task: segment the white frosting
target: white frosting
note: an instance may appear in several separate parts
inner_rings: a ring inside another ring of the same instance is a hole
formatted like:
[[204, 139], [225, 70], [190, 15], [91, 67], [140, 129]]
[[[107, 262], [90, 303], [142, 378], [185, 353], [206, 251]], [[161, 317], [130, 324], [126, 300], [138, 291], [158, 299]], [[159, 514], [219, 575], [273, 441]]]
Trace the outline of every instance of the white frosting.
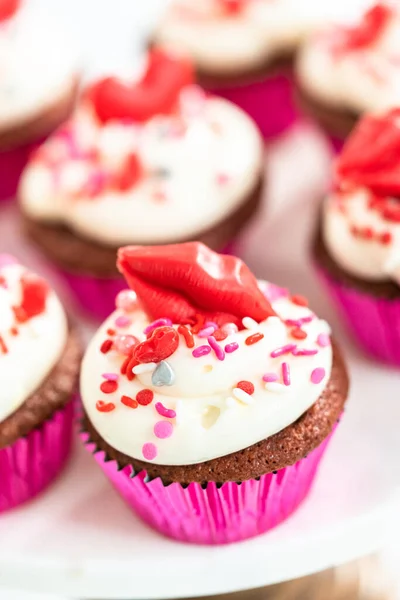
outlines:
[[170, 5], [155, 32], [154, 38], [157, 43], [180, 48], [190, 53], [197, 67], [211, 74], [235, 72], [248, 68], [253, 69], [284, 53], [289, 53], [295, 49], [301, 41], [317, 28], [339, 14], [350, 12], [341, 10], [340, 3], [325, 2], [310, 0], [249, 0], [238, 15], [230, 16], [223, 13], [217, 0], [175, 0]]
[[309, 39], [300, 50], [297, 63], [297, 75], [301, 87], [314, 98], [325, 104], [358, 112], [382, 110], [398, 106], [400, 101], [400, 15], [391, 17], [390, 22], [376, 42], [366, 48], [344, 51], [340, 53], [334, 50], [335, 43], [341, 33], [340, 29], [323, 32]]
[[[378, 281], [392, 279], [400, 285], [400, 223], [384, 219], [378, 210], [369, 208], [370, 193], [364, 188], [360, 188], [351, 193], [341, 194], [333, 194], [325, 201], [323, 219], [323, 235], [326, 246], [333, 259], [346, 271], [351, 274], [367, 280]], [[383, 235], [389, 235], [391, 240], [387, 243], [382, 243]], [[373, 236], [367, 238], [363, 233], [367, 229], [371, 230]]]
[[[25, 170], [20, 184], [19, 195], [23, 209], [30, 217], [44, 221], [64, 223], [77, 233], [104, 244], [121, 245], [128, 243], [153, 243], [175, 241], [193, 237], [222, 220], [239, 206], [254, 188], [260, 176], [263, 152], [262, 140], [256, 127], [247, 115], [231, 103], [217, 98], [203, 98], [197, 87], [187, 87], [181, 92], [179, 116], [157, 116], [141, 125], [111, 121], [101, 125], [84, 103], [70, 124], [70, 134], [81, 155], [69, 152], [70, 143], [57, 133], [46, 142], [44, 148], [50, 160], [34, 159]], [[85, 186], [98, 174], [112, 175], [118, 171], [130, 153], [136, 153], [143, 168], [140, 180], [127, 191], [108, 189], [93, 197], [84, 192]], [[94, 150], [97, 156], [96, 160], [87, 157]], [[177, 130], [185, 128], [182, 134]]]
[[57, 31], [53, 23], [48, 17], [47, 10], [40, 10], [39, 4], [26, 2], [20, 10], [10, 19], [0, 24], [0, 129], [9, 129], [45, 111], [66, 95], [72, 88], [77, 72], [77, 58], [72, 49], [70, 41], [65, 39], [63, 32]]
[[[3, 345], [0, 349], [0, 422], [17, 410], [25, 401], [41, 384], [59, 359], [67, 340], [67, 321], [62, 306], [53, 291], [49, 290], [44, 312], [30, 319], [24, 323], [17, 323], [12, 307], [21, 304], [21, 276], [28, 271], [20, 265], [12, 264], [0, 268], [0, 336], [7, 350], [5, 353]], [[13, 335], [12, 330], [14, 326], [18, 334]]]
[[[196, 359], [181, 337], [179, 346], [175, 353], [166, 360], [175, 374], [175, 384], [168, 386], [157, 387], [152, 384], [152, 373], [156, 364], [144, 365], [144, 370], [131, 381], [122, 375], [118, 375], [118, 389], [112, 393], [101, 393], [100, 386], [104, 374], [119, 373], [125, 357], [114, 350], [104, 354], [99, 350], [110, 326], [120, 334], [131, 334], [143, 341], [146, 336], [142, 333], [149, 322], [144, 312], [138, 309], [128, 315], [132, 323], [119, 330], [116, 319], [124, 313], [119, 309], [100, 327], [89, 346], [83, 362], [81, 380], [81, 392], [85, 410], [92, 424], [106, 442], [116, 449], [136, 459], [146, 460], [144, 444], [155, 444], [157, 455], [152, 461], [157, 464], [176, 465], [198, 463], [238, 451], [270, 436], [294, 422], [319, 398], [330, 377], [332, 362], [332, 348], [317, 340], [321, 333], [326, 340], [329, 329], [327, 323], [315, 317], [301, 328], [308, 334], [305, 340], [297, 340], [290, 336], [290, 328], [281, 320], [302, 318], [312, 315], [310, 309], [293, 304], [286, 295], [274, 300], [271, 305], [280, 317], [272, 317], [259, 324], [249, 321], [252, 328], [233, 333], [219, 343], [222, 348], [235, 341], [240, 345], [234, 353], [226, 353], [224, 361], [218, 360], [213, 352]], [[133, 409], [120, 402], [122, 394], [133, 398], [144, 388], [154, 391], [154, 399], [150, 404]], [[293, 342], [300, 349], [317, 349], [318, 353], [312, 356], [294, 356], [290, 353], [272, 359], [271, 352]], [[166, 439], [159, 439], [154, 432], [155, 423], [168, 420], [172, 425], [172, 435]], [[247, 380], [254, 384], [255, 393], [249, 397], [233, 390], [240, 380]], [[176, 412], [176, 418], [163, 418], [156, 410], [157, 401]], [[100, 413], [95, 404], [99, 401], [115, 403], [115, 410]], [[282, 362], [289, 366], [291, 385], [282, 384]], [[311, 383], [311, 373], [322, 367], [326, 373], [319, 383]], [[264, 334], [264, 338], [252, 345], [245, 345], [245, 339], [257, 332]], [[265, 384], [262, 378], [267, 373], [277, 374], [277, 381]], [[195, 346], [207, 345], [207, 339], [195, 336]], [[265, 287], [271, 284], [259, 283]]]

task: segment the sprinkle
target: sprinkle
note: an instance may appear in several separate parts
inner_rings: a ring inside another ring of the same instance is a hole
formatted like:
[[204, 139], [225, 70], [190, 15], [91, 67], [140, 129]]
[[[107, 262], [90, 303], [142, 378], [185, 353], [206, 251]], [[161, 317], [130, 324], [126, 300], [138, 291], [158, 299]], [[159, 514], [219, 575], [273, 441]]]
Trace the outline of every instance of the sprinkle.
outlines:
[[242, 322], [243, 326], [247, 329], [254, 329], [254, 328], [258, 327], [258, 325], [257, 321], [256, 321], [250, 317], [244, 317], [242, 320]]
[[113, 402], [105, 403], [104, 401], [100, 400], [99, 399], [96, 403], [96, 409], [100, 412], [110, 412], [114, 410], [115, 409], [115, 405]]
[[287, 362], [283, 362], [281, 366], [283, 382], [285, 386], [290, 386], [291, 382], [290, 377], [290, 368], [288, 363]]
[[218, 324], [212, 321], [209, 321], [205, 322], [204, 326], [207, 327], [213, 327], [215, 331], [216, 330], [218, 329]]
[[183, 337], [188, 348], [193, 348], [195, 343], [194, 340], [192, 332], [184, 325], [179, 325], [178, 329], [178, 333], [180, 333]]
[[233, 395], [236, 399], [245, 404], [250, 404], [254, 401], [253, 400], [250, 395], [243, 390], [239, 388], [234, 388], [232, 392]]
[[0, 337], [0, 349], [3, 354], [7, 354], [8, 353], [8, 349], [1, 335]]
[[[125, 374], [129, 381], [132, 381], [135, 377], [135, 375], [133, 371], [133, 368], [139, 364], [137, 360], [134, 357], [130, 356], [127, 364]], [[123, 367], [126, 366], [124, 362]]]
[[217, 341], [221, 341], [225, 340], [228, 336], [228, 334], [224, 331], [221, 329], [216, 329], [212, 334], [212, 335]]
[[142, 363], [137, 365], [133, 367], [132, 372], [136, 375], [143, 374], [149, 372], [153, 372], [156, 367], [157, 366], [155, 362], [151, 362], [147, 363]]
[[270, 357], [275, 358], [292, 352], [297, 348], [296, 344], [288, 344], [286, 345], [276, 349], [270, 353]]
[[301, 340], [301, 339], [305, 339], [307, 338], [307, 334], [305, 331], [298, 327], [294, 327], [290, 332], [290, 334], [293, 338]]
[[155, 404], [155, 408], [160, 415], [167, 418], [174, 419], [176, 416], [176, 411], [171, 409], [166, 408], [160, 401]]
[[388, 245], [390, 244], [392, 240], [392, 236], [390, 232], [384, 232], [380, 237], [380, 242], [384, 245]]
[[265, 385], [265, 389], [270, 392], [277, 393], [283, 393], [287, 392], [288, 388], [284, 385], [278, 382], [267, 382]]
[[154, 443], [145, 443], [142, 448], [142, 453], [144, 458], [149, 461], [154, 459], [156, 458], [158, 453], [157, 448]]
[[238, 332], [238, 328], [236, 324], [234, 323], [227, 323], [221, 326], [221, 330], [228, 334], [226, 335], [231, 335], [236, 333]]
[[197, 334], [199, 338], [207, 338], [213, 334], [215, 330], [215, 328], [213, 327], [206, 327], [198, 332], [198, 334]]
[[108, 334], [106, 335], [113, 336], [114, 336], [116, 332], [115, 331], [114, 329], [110, 328], [108, 329], [107, 329], [106, 333]]
[[270, 383], [278, 381], [278, 375], [274, 373], [267, 373], [262, 376], [263, 381], [267, 383]]
[[125, 395], [124, 394], [121, 398], [121, 403], [130, 408], [134, 409], [138, 407], [138, 403], [137, 400]]
[[104, 354], [108, 353], [111, 349], [113, 345], [113, 341], [110, 339], [106, 339], [102, 344], [100, 348], [100, 351]]
[[118, 389], [118, 385], [117, 381], [113, 380], [107, 380], [103, 382], [102, 382], [100, 386], [101, 391], [105, 394], [109, 394], [114, 392]]
[[205, 318], [204, 316], [200, 314], [196, 314], [194, 318], [195, 318], [195, 323], [191, 328], [191, 329], [194, 334], [197, 334], [203, 327], [205, 322]]
[[313, 356], [317, 354], [318, 354], [318, 349], [306, 349], [300, 348], [302, 349], [296, 348], [292, 351], [292, 355], [295, 356]]
[[317, 368], [312, 371], [310, 379], [313, 384], [318, 384], [324, 379], [325, 375], [325, 369], [321, 367]]
[[264, 338], [264, 334], [258, 332], [246, 338], [245, 343], [245, 344], [249, 346], [254, 344], [258, 342]]
[[210, 336], [207, 340], [209, 344], [213, 350], [218, 360], [223, 361], [225, 358], [225, 353], [221, 346], [220, 346], [214, 338]]
[[19, 331], [17, 327], [11, 327], [10, 330], [10, 334], [13, 336], [17, 336], [19, 333]]
[[173, 324], [171, 320], [166, 318], [161, 318], [154, 321], [147, 326], [144, 331], [144, 334], [147, 335], [153, 331], [155, 329], [159, 327], [166, 326], [172, 326], [172, 323]]
[[202, 345], [194, 349], [192, 353], [193, 357], [197, 358], [200, 357], [204, 356], [210, 353], [211, 351], [211, 347], [206, 345]]
[[124, 315], [121, 315], [115, 319], [115, 326], [119, 328], [124, 328], [129, 326], [130, 324], [131, 326], [132, 321], [130, 318]]
[[133, 290], [127, 289], [119, 292], [116, 298], [116, 307], [126, 312], [133, 312], [137, 307], [137, 298], [136, 294]]
[[225, 348], [224, 348], [226, 353], [231, 353], [235, 351], [239, 348], [239, 344], [237, 342], [233, 342], [226, 345], [225, 344]]
[[282, 288], [273, 284], [269, 284], [263, 291], [265, 297], [271, 302], [273, 302], [283, 297], [287, 297], [288, 295], [288, 290], [284, 288]]
[[117, 381], [118, 379], [118, 374], [116, 373], [103, 373], [102, 376], [105, 379], [111, 381]]
[[168, 421], [158, 421], [154, 426], [154, 433], [156, 437], [160, 439], [164, 439], [168, 438], [172, 435], [173, 431], [173, 425]]
[[217, 174], [217, 177], [216, 177], [218, 185], [224, 185], [228, 183], [231, 179], [232, 178], [228, 175], [224, 173]]
[[321, 347], [326, 347], [330, 346], [330, 338], [328, 334], [327, 334], [322, 333], [318, 335], [317, 340], [317, 344]]
[[285, 324], [288, 326], [302, 328], [300, 327], [304, 324], [310, 323], [314, 318], [314, 315], [309, 315], [295, 320], [293, 319], [289, 319], [285, 320]]
[[145, 406], [151, 403], [154, 397], [154, 394], [152, 390], [148, 389], [143, 389], [137, 393], [136, 398], [137, 401], [140, 405]]
[[117, 352], [121, 354], [126, 355], [130, 354], [133, 348], [140, 343], [139, 339], [132, 335], [117, 335], [114, 340], [114, 347]]
[[236, 388], [238, 388], [242, 390], [248, 394], [251, 395], [253, 394], [255, 390], [254, 386], [251, 382], [246, 380], [242, 380], [237, 383]]
[[303, 296], [299, 295], [295, 295], [290, 298], [290, 299], [293, 304], [300, 306], [307, 307], [308, 305], [308, 299]]

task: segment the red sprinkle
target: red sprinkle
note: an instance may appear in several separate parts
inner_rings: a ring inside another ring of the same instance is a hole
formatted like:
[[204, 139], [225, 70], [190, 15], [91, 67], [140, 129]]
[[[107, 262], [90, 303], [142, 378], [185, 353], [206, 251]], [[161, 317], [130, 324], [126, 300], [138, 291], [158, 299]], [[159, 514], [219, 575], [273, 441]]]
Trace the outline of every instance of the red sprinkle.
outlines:
[[247, 346], [252, 345], [258, 342], [262, 339], [264, 338], [264, 334], [260, 333], [256, 333], [246, 338], [245, 343]]
[[110, 412], [114, 410], [115, 409], [115, 405], [113, 402], [105, 403], [104, 401], [100, 400], [96, 402], [96, 409], [100, 412]]
[[7, 354], [8, 353], [8, 349], [5, 343], [3, 338], [0, 335], [0, 349], [3, 354]]
[[246, 380], [242, 380], [237, 383], [236, 387], [242, 390], [248, 394], [251, 395], [253, 394], [255, 390], [254, 385], [250, 382]]
[[195, 344], [193, 336], [193, 333], [184, 325], [179, 325], [178, 329], [178, 333], [182, 335], [188, 348], [193, 348]]
[[125, 373], [128, 380], [131, 381], [135, 378], [135, 374], [133, 373], [132, 369], [139, 364], [140, 364], [137, 360], [137, 359], [132, 356], [131, 356], [127, 364]]
[[111, 339], [106, 339], [102, 344], [100, 348], [100, 351], [105, 354], [109, 352], [111, 350], [113, 343]]
[[154, 394], [152, 390], [148, 389], [143, 389], [137, 393], [136, 398], [137, 401], [140, 405], [145, 406], [151, 403], [154, 397]]
[[290, 298], [292, 303], [297, 305], [300, 306], [308, 307], [308, 299], [303, 296], [299, 295], [295, 295]]
[[12, 336], [16, 336], [20, 333], [19, 332], [18, 328], [14, 327], [11, 327], [10, 332], [10, 333]]
[[196, 314], [195, 317], [196, 320], [194, 325], [191, 327], [192, 333], [196, 334], [202, 329], [205, 322], [205, 316], [204, 316], [200, 314]]
[[224, 331], [220, 329], [218, 329], [213, 332], [212, 337], [214, 337], [217, 341], [221, 341], [225, 340], [228, 336], [228, 334]]
[[307, 338], [307, 334], [305, 331], [298, 327], [294, 327], [290, 332], [290, 334], [293, 338], [301, 340], [301, 339], [305, 339]]
[[107, 380], [103, 382], [102, 382], [100, 386], [101, 391], [106, 394], [112, 393], [116, 391], [118, 389], [118, 385], [117, 381], [111, 380]]
[[14, 313], [16, 321], [19, 323], [24, 323], [29, 320], [28, 319], [28, 315], [22, 307], [18, 306], [13, 306], [12, 309]]
[[392, 236], [390, 232], [384, 232], [380, 237], [380, 242], [384, 245], [388, 245], [390, 244], [392, 240]]
[[107, 335], [114, 336], [116, 333], [114, 329], [110, 328], [108, 329], [107, 330]]
[[128, 396], [124, 395], [121, 398], [121, 403], [130, 408], [134, 409], [138, 407], [138, 401]]

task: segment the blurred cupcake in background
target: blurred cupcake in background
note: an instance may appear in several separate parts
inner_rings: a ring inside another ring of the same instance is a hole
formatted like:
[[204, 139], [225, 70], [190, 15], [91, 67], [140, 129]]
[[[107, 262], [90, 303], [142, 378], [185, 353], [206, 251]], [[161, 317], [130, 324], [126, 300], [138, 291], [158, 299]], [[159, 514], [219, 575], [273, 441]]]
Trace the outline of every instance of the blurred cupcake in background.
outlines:
[[314, 248], [314, 257], [332, 298], [336, 301], [342, 312], [350, 329], [365, 350], [376, 357], [400, 367], [400, 109], [394, 109], [379, 116], [370, 115], [363, 118], [347, 141], [335, 167], [334, 189], [324, 202]]
[[273, 137], [285, 130], [294, 122], [296, 115], [292, 99], [291, 69], [295, 53], [301, 41], [318, 27], [326, 23], [332, 12], [331, 3], [317, 3], [305, 0], [205, 0], [198, 2], [191, 0], [172, 0], [153, 34], [152, 43], [179, 48], [189, 53], [194, 60], [200, 85], [236, 103], [253, 117], [265, 138]]
[[0, 403], [0, 513], [32, 498], [45, 488], [60, 472], [68, 457], [71, 446], [73, 426], [73, 406], [72, 401], [75, 396], [81, 356], [81, 347], [76, 335], [68, 326], [66, 315], [57, 297], [44, 280], [19, 264], [12, 257], [2, 254], [0, 260], [0, 374], [1, 380]]
[[97, 82], [85, 93], [73, 118], [45, 142], [32, 157], [22, 177], [19, 196], [27, 233], [50, 260], [58, 266], [83, 306], [95, 316], [103, 318], [112, 311], [116, 294], [124, 284], [116, 266], [116, 249], [123, 244], [160, 244], [199, 239], [215, 249], [226, 249], [257, 209], [261, 198], [263, 171], [262, 141], [255, 125], [243, 111], [225, 100], [208, 96], [194, 84], [192, 65], [186, 60], [155, 49], [148, 57], [147, 69], [140, 80], [129, 85], [112, 77]]
[[360, 117], [367, 111], [385, 110], [400, 105], [400, 13], [397, 5], [386, 3], [379, 3], [370, 8], [353, 26], [337, 26], [320, 32], [305, 42], [299, 53], [297, 63], [297, 78], [300, 102], [302, 106], [322, 127], [333, 139], [339, 148]]
[[78, 78], [77, 54], [71, 49], [71, 45], [48, 17], [43, 7], [28, 0], [0, 0], [0, 199], [8, 199], [15, 195], [18, 179], [22, 169], [32, 148], [32, 144], [40, 141], [62, 123], [71, 113], [76, 95]]
[[89, 346], [82, 365], [81, 390], [84, 410], [82, 436], [87, 447], [109, 479], [131, 507], [150, 525], [165, 535], [187, 542], [217, 544], [239, 541], [262, 533], [279, 524], [295, 510], [308, 494], [327, 444], [343, 411], [348, 392], [348, 376], [339, 348], [331, 342], [329, 325], [308, 308], [306, 299], [266, 282], [259, 282], [239, 258], [216, 254], [200, 243], [191, 243], [151, 247], [130, 246], [119, 250], [119, 266], [131, 288], [120, 293], [116, 300], [117, 308], [101, 326]]

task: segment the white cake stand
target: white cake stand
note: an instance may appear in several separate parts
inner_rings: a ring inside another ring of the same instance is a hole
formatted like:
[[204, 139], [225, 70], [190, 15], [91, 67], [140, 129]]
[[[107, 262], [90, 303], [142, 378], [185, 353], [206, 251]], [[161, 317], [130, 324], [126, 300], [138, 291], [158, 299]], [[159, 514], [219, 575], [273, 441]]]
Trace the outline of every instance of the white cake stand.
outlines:
[[[306, 241], [327, 171], [327, 158], [317, 138], [301, 131], [295, 131], [272, 150], [270, 169], [271, 176], [270, 216], [254, 225], [245, 248], [246, 257], [256, 273], [308, 295], [315, 310], [329, 319], [348, 356], [352, 374], [352, 388], [348, 408], [328, 451], [311, 494], [297, 513], [275, 530], [256, 539], [225, 547], [203, 547], [186, 545], [163, 538], [133, 516], [105, 479], [92, 458], [79, 445], [66, 472], [50, 490], [32, 503], [0, 518], [0, 587], [51, 593], [85, 599], [162, 599], [217, 594], [272, 584], [308, 574], [352, 559], [377, 549], [383, 542], [397, 506], [400, 486], [400, 438], [397, 427], [400, 422], [399, 373], [374, 363], [362, 355], [346, 336], [307, 264]], [[8, 249], [34, 265], [37, 260], [19, 240], [14, 212], [1, 209], [0, 228], [0, 251]]]

